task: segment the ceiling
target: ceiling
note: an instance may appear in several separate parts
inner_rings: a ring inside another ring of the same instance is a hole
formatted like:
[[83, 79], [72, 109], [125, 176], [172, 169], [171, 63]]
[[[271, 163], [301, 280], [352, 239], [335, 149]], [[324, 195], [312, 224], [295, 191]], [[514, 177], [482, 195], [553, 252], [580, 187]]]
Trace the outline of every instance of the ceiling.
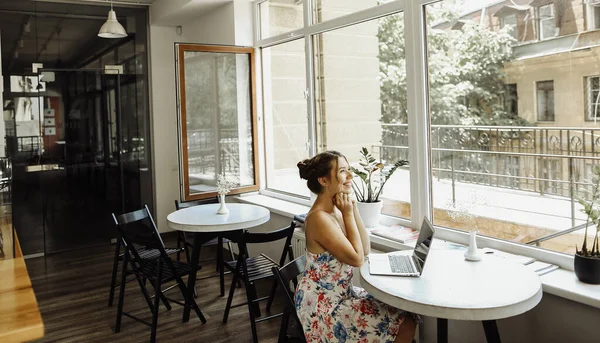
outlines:
[[[77, 62], [88, 55], [90, 51], [98, 51], [104, 46], [117, 43], [117, 40], [109, 40], [97, 37], [97, 32], [106, 19], [108, 8], [106, 1], [103, 7], [97, 0], [78, 0], [79, 3], [93, 3], [99, 6], [89, 6], [63, 2], [59, 3], [42, 0], [35, 1], [25, 0], [1, 0], [0, 5], [0, 33], [2, 57], [2, 68], [4, 74], [12, 73], [16, 74], [25, 72], [31, 68], [31, 63], [36, 62], [44, 63], [44, 67], [56, 67], [60, 59], [60, 67], [75, 67]], [[126, 6], [122, 7], [114, 6], [121, 23], [125, 26], [126, 18], [140, 11], [146, 11], [146, 8]], [[153, 0], [137, 0], [134, 2], [150, 4]], [[120, 0], [115, 2], [130, 2], [127, 0]]]

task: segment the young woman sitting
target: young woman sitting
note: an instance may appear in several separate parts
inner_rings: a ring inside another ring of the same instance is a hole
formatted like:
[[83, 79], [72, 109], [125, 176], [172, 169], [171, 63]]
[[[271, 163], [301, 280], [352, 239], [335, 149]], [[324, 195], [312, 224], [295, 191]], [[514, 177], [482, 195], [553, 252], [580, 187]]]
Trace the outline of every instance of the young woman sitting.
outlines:
[[295, 301], [297, 312], [303, 328], [307, 342], [319, 342], [395, 343], [412, 342], [419, 317], [410, 313], [391, 307], [373, 298], [363, 289], [352, 285], [353, 267], [361, 267], [370, 250], [370, 240], [354, 201], [350, 197], [352, 190], [352, 177], [347, 159], [337, 151], [327, 151], [298, 163], [300, 177], [307, 180], [307, 187], [318, 196], [307, 215], [305, 223], [306, 228], [307, 262], [305, 273], [297, 286]]

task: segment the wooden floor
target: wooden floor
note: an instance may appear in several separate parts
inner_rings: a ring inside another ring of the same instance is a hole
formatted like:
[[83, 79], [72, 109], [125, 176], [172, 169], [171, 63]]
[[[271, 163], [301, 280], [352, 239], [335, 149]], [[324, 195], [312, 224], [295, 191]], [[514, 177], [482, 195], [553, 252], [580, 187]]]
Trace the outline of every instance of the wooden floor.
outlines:
[[[45, 326], [45, 337], [35, 342], [147, 342], [150, 338], [150, 327], [123, 316], [120, 333], [114, 333], [117, 303], [110, 309], [107, 304], [114, 245], [107, 245], [51, 255], [41, 258], [26, 260], [28, 269]], [[173, 309], [168, 312], [161, 303], [157, 336], [157, 342], [251, 342], [251, 332], [247, 307], [232, 308], [227, 325], [222, 323], [222, 319], [227, 297], [220, 297], [218, 278], [208, 278], [197, 283], [199, 296], [196, 300], [208, 322], [203, 325], [193, 311], [188, 323], [181, 323], [183, 307], [172, 303]], [[129, 282], [127, 286], [125, 296], [125, 310], [150, 321], [151, 315], [136, 282]], [[263, 343], [276, 342], [281, 320], [277, 319], [257, 324], [259, 341]], [[213, 273], [216, 267], [213, 260], [203, 265], [203, 269], [198, 273], [199, 277]], [[244, 288], [237, 288], [233, 304], [245, 301]], [[259, 286], [259, 296], [268, 294], [270, 282]], [[279, 297], [271, 310], [275, 313], [281, 311], [283, 300]], [[177, 289], [167, 292], [167, 296], [176, 299], [182, 298]], [[215, 255], [211, 250], [202, 251], [201, 260]], [[226, 291], [230, 288], [231, 276], [226, 275]], [[167, 237], [166, 245], [173, 246], [171, 237]]]

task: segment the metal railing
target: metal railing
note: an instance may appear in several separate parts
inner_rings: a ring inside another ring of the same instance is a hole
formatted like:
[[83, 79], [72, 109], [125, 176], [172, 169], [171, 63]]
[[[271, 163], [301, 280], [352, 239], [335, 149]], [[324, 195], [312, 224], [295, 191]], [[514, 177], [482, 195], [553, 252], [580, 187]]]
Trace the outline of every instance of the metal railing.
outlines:
[[240, 169], [239, 160], [239, 133], [237, 129], [222, 129], [217, 132], [210, 129], [201, 129], [199, 130], [187, 130], [188, 168], [190, 174], [217, 174], [224, 173], [233, 175], [237, 175]]
[[[600, 128], [536, 127], [431, 125], [432, 172], [437, 180], [450, 180], [452, 191], [452, 201], [456, 200], [456, 182], [462, 182], [553, 195], [568, 198], [571, 204], [571, 223], [575, 227], [575, 203], [578, 198], [587, 198], [592, 185], [588, 180], [593, 166], [600, 163]], [[408, 126], [404, 124], [382, 124], [383, 132], [382, 144], [379, 148], [381, 158], [387, 160], [408, 159]]]

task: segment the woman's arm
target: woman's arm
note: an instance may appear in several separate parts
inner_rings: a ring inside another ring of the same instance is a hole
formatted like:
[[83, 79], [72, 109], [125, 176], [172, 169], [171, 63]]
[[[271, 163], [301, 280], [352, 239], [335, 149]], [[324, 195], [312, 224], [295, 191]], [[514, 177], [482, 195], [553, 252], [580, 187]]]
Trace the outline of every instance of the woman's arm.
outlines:
[[356, 223], [361, 240], [363, 248], [364, 254], [364, 256], [367, 256], [370, 252], [370, 243], [369, 232], [367, 231], [358, 211], [356, 201], [353, 201], [353, 216]]
[[364, 261], [364, 250], [352, 210], [352, 205], [346, 196], [346, 200], [342, 199], [336, 199], [336, 206], [341, 210], [346, 228], [346, 235], [338, 228], [338, 223], [326, 213], [321, 211], [316, 212], [306, 221], [307, 230], [311, 231], [311, 238], [323, 248], [328, 251], [341, 262], [356, 267], [360, 267]]

